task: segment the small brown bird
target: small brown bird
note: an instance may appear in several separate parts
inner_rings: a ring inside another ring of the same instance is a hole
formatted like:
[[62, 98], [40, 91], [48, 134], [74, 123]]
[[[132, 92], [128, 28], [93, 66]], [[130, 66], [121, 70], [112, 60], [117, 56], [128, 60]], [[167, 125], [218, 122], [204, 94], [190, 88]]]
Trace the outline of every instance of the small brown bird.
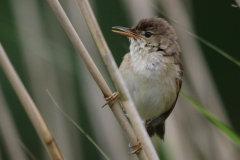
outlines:
[[179, 57], [180, 47], [176, 41], [177, 37], [173, 27], [168, 24], [168, 22], [160, 18], [153, 17], [146, 19], [142, 19], [137, 25], [130, 28], [126, 28], [117, 26], [112, 28], [117, 29], [112, 31], [127, 36], [130, 41], [130, 52], [125, 55], [119, 69], [136, 107], [150, 137], [156, 134], [162, 139], [164, 139], [165, 127], [165, 121], [171, 113], [175, 106], [182, 83], [183, 67]]

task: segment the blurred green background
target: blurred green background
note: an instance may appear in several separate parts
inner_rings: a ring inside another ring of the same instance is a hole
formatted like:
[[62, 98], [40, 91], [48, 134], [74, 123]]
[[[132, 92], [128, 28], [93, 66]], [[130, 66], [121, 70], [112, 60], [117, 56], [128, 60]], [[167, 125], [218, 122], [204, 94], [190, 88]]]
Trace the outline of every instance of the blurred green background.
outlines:
[[[105, 159], [101, 154], [56, 108], [45, 90], [49, 89], [60, 106], [91, 136], [111, 159], [118, 160], [137, 159], [136, 155], [129, 155], [128, 144], [116, 120], [108, 107], [100, 108], [105, 103], [102, 94], [93, 80], [46, 0], [0, 0], [0, 41], [20, 77], [42, 114], [67, 160], [81, 159], [85, 160], [96, 159]], [[240, 90], [240, 68], [217, 52], [197, 40], [184, 31], [182, 27], [194, 33], [220, 48], [236, 59], [240, 60], [240, 11], [234, 0], [212, 1], [203, 0], [199, 1], [183, 0], [157, 0], [153, 1], [141, 0], [91, 0], [90, 2], [106, 40], [118, 65], [120, 65], [122, 58], [129, 50], [129, 43], [126, 37], [111, 33], [111, 27], [116, 26], [132, 27], [142, 18], [157, 16], [169, 20], [157, 11], [159, 10], [165, 13], [179, 25], [172, 23], [178, 35], [180, 45], [182, 50], [181, 55], [185, 70], [183, 85], [183, 90], [196, 99], [237, 133], [240, 134], [239, 102]], [[162, 142], [157, 137], [153, 138], [153, 142], [162, 160], [213, 160], [240, 159], [240, 152], [229, 139], [190, 106], [184, 99], [180, 98], [176, 108], [167, 122], [166, 140]], [[22, 160], [30, 158], [19, 144], [18, 139], [33, 153], [38, 160], [46, 160], [50, 159], [23, 108], [3, 71], [0, 66], [0, 160]], [[88, 30], [77, 4], [74, 0], [60, 1], [61, 4], [90, 54], [113, 91], [115, 90], [96, 47]]]

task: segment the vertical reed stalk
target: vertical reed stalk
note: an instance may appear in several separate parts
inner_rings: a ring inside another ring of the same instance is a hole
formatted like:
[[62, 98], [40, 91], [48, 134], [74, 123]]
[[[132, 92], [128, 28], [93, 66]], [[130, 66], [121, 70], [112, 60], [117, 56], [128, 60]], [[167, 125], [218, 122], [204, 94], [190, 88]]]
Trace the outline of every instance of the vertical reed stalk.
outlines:
[[[110, 89], [99, 71], [89, 54], [81, 41], [71, 23], [65, 13], [60, 4], [57, 0], [48, 0], [49, 4], [59, 20], [69, 37], [76, 49], [82, 58], [92, 76], [104, 95], [104, 97], [108, 97], [112, 95], [112, 93]], [[137, 144], [138, 139], [135, 134], [134, 131], [118, 103], [117, 102], [113, 104], [110, 104], [111, 108], [112, 111], [118, 121], [124, 132], [130, 144]], [[146, 160], [148, 159], [144, 151], [143, 150], [136, 154], [140, 160]], [[136, 145], [133, 149], [134, 149], [138, 148], [137, 147]]]
[[0, 63], [4, 71], [15, 91], [22, 104], [34, 126], [40, 138], [46, 147], [51, 156], [53, 160], [62, 160], [64, 159], [60, 151], [54, 138], [51, 133], [33, 101], [20, 79], [11, 63], [4, 50], [1, 44], [0, 45]]
[[133, 127], [140, 141], [143, 145], [145, 151], [147, 155], [150, 160], [158, 160], [159, 158], [153, 145], [147, 133], [145, 128], [142, 123], [142, 121], [137, 111], [131, 98], [127, 88], [125, 85], [121, 75], [119, 71], [115, 61], [107, 44], [105, 40], [98, 24], [92, 10], [88, 0], [77, 0], [79, 6], [81, 10], [86, 22], [95, 41], [103, 59], [106, 65], [112, 79], [119, 93], [121, 101], [123, 105], [126, 110], [131, 121]]

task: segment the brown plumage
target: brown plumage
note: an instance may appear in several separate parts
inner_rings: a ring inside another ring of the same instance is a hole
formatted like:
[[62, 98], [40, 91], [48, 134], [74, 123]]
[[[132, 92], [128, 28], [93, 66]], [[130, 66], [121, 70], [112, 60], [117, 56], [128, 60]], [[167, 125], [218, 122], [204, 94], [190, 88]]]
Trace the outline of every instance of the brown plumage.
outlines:
[[172, 47], [171, 45], [172, 50], [166, 50], [167, 53], [171, 53], [172, 51], [179, 52], [180, 52], [180, 48], [179, 48], [178, 44], [177, 44], [173, 43], [174, 42], [177, 40], [177, 37], [175, 32], [172, 26], [170, 26], [168, 22], [162, 18], [152, 17], [151, 18], [143, 19], [139, 21], [139, 23], [131, 28], [130, 27], [130, 31], [134, 33], [141, 34], [142, 31], [150, 31], [156, 36], [152, 39], [149, 41], [157, 45], [161, 45], [159, 47], [162, 49], [167, 49], [169, 44], [171, 44], [172, 43]]
[[179, 57], [180, 47], [176, 41], [177, 37], [173, 27], [168, 24], [168, 22], [160, 18], [152, 17], [147, 19], [143, 19], [136, 25], [131, 28], [113, 27], [122, 31], [114, 31], [114, 32], [125, 35], [128, 37], [131, 43], [130, 48], [130, 53], [126, 54], [122, 63], [119, 69], [123, 77], [140, 116], [144, 122], [148, 133], [150, 137], [156, 134], [162, 139], [164, 139], [165, 127], [165, 121], [171, 113], [175, 106], [182, 83], [183, 67]]
[[[164, 139], [165, 129], [165, 121], [171, 113], [173, 110], [176, 104], [178, 97], [182, 84], [182, 80], [178, 78], [179, 79], [176, 79], [175, 83], [177, 90], [177, 95], [176, 99], [172, 105], [172, 107], [167, 111], [152, 121], [147, 127], [147, 131], [150, 137], [151, 137], [156, 133], [159, 138]], [[175, 65], [178, 65], [180, 69], [179, 73], [182, 78], [183, 75], [183, 67], [182, 63], [179, 59], [179, 57], [178, 55], [174, 55], [174, 61]]]

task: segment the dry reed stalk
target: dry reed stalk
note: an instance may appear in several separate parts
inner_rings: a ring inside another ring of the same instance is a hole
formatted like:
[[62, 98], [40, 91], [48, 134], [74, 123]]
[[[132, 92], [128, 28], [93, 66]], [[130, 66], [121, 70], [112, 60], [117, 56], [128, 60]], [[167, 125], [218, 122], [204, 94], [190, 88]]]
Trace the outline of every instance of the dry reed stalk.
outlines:
[[237, 4], [239, 7], [240, 9], [240, 0], [235, 0]]
[[36, 106], [20, 79], [10, 61], [8, 57], [1, 44], [0, 42], [0, 63], [4, 71], [15, 91], [22, 104], [35, 128], [40, 138], [46, 147], [51, 156], [53, 160], [64, 160], [64, 159], [59, 149], [55, 140], [47, 126]]
[[[125, 154], [130, 150], [126, 145], [126, 137], [123, 133], [118, 121], [113, 118], [115, 118], [110, 108], [105, 106], [104, 110], [98, 105], [106, 102], [103, 98], [103, 94], [95, 82], [84, 63], [79, 63], [79, 54], [74, 54], [74, 60], [77, 65], [76, 67], [79, 68], [78, 78], [80, 78], [78, 82], [80, 89], [84, 88], [88, 88], [84, 90], [83, 98], [85, 102], [85, 106], [84, 106], [87, 110], [90, 119], [98, 123], [92, 123], [93, 133], [94, 131], [95, 139], [101, 148], [106, 151], [109, 157], [120, 157], [124, 160], [134, 160], [139, 159], [134, 155]], [[101, 74], [111, 89], [110, 79], [104, 63], [103, 62], [100, 54], [96, 54], [98, 50], [82, 15], [79, 11], [80, 11], [78, 6], [74, 0], [69, 0], [67, 4], [60, 0], [62, 6], [75, 29], [82, 42], [98, 68]], [[89, 100], [89, 95], [91, 95], [91, 99], [95, 99], [90, 101]], [[65, 11], [64, 5], [68, 6]], [[118, 147], [116, 148], [116, 143]], [[98, 133], [101, 132], [101, 134]]]
[[79, 6], [81, 10], [86, 22], [95, 41], [103, 59], [105, 64], [114, 83], [119, 93], [121, 101], [128, 114], [129, 117], [136, 134], [143, 145], [143, 147], [147, 155], [150, 160], [158, 160], [159, 158], [153, 145], [147, 133], [145, 128], [142, 123], [142, 121], [137, 111], [131, 98], [127, 88], [125, 85], [121, 75], [119, 71], [115, 61], [107, 44], [105, 40], [98, 24], [92, 10], [88, 0], [77, 0]]
[[[54, 95], [56, 100], [61, 104], [68, 104], [72, 111], [74, 112], [74, 105], [65, 101], [72, 98], [66, 98], [65, 95], [70, 88], [71, 84], [61, 77], [65, 75], [65, 71], [59, 70], [55, 65], [59, 62], [60, 59], [56, 58], [54, 52], [61, 53], [65, 52], [66, 54], [68, 48], [62, 49], [65, 46], [60, 42], [62, 38], [62, 33], [57, 32], [59, 28], [63, 33], [61, 26], [57, 23], [52, 25], [50, 22], [54, 23], [55, 15], [47, 16], [42, 22], [41, 16], [47, 14], [42, 12], [48, 12], [53, 13], [46, 0], [42, 2], [42, 7], [40, 7], [38, 1], [32, 0], [9, 0], [11, 5], [14, 20], [16, 21], [16, 28], [21, 45], [19, 49], [20, 49], [22, 60], [26, 68], [25, 72], [28, 72], [28, 78], [29, 91], [41, 114], [44, 115], [44, 119], [58, 144], [62, 153], [67, 160], [72, 160], [76, 157], [80, 157], [80, 145], [72, 145], [75, 141], [79, 141], [72, 137], [77, 137], [80, 141], [80, 136], [73, 136], [80, 133], [73, 127], [70, 127], [68, 123], [62, 115], [57, 112], [55, 108], [51, 107], [51, 101], [46, 93], [44, 89], [49, 88]], [[39, 150], [42, 151], [42, 159], [46, 160], [49, 159], [49, 154], [45, 150], [44, 146], [40, 146]], [[59, 34], [58, 41], [54, 43], [52, 42], [51, 38], [55, 33]], [[67, 57], [63, 57], [66, 63], [60, 65], [62, 68], [66, 67], [68, 61]], [[53, 49], [59, 45], [62, 47], [59, 52]], [[64, 82], [68, 84], [59, 86], [59, 82]], [[49, 31], [49, 33], [44, 29], [46, 26]], [[70, 87], [67, 89], [63, 88], [65, 86]], [[61, 99], [62, 95], [65, 99]], [[71, 76], [65, 76], [66, 78]]]
[[[112, 93], [110, 89], [99, 71], [89, 54], [81, 41], [71, 23], [65, 13], [60, 4], [57, 0], [48, 0], [49, 3], [52, 9], [61, 23], [69, 37], [76, 49], [82, 58], [92, 76], [100, 89], [104, 95], [104, 97], [108, 97], [112, 95]], [[137, 144], [138, 139], [137, 138], [129, 122], [126, 117], [121, 108], [117, 102], [116, 101], [113, 105], [112, 103], [109, 104], [112, 111], [118, 121], [124, 132], [130, 144]], [[140, 160], [146, 160], [148, 159], [144, 151], [143, 150], [136, 154]], [[135, 149], [139, 147], [135, 146], [132, 148]]]

